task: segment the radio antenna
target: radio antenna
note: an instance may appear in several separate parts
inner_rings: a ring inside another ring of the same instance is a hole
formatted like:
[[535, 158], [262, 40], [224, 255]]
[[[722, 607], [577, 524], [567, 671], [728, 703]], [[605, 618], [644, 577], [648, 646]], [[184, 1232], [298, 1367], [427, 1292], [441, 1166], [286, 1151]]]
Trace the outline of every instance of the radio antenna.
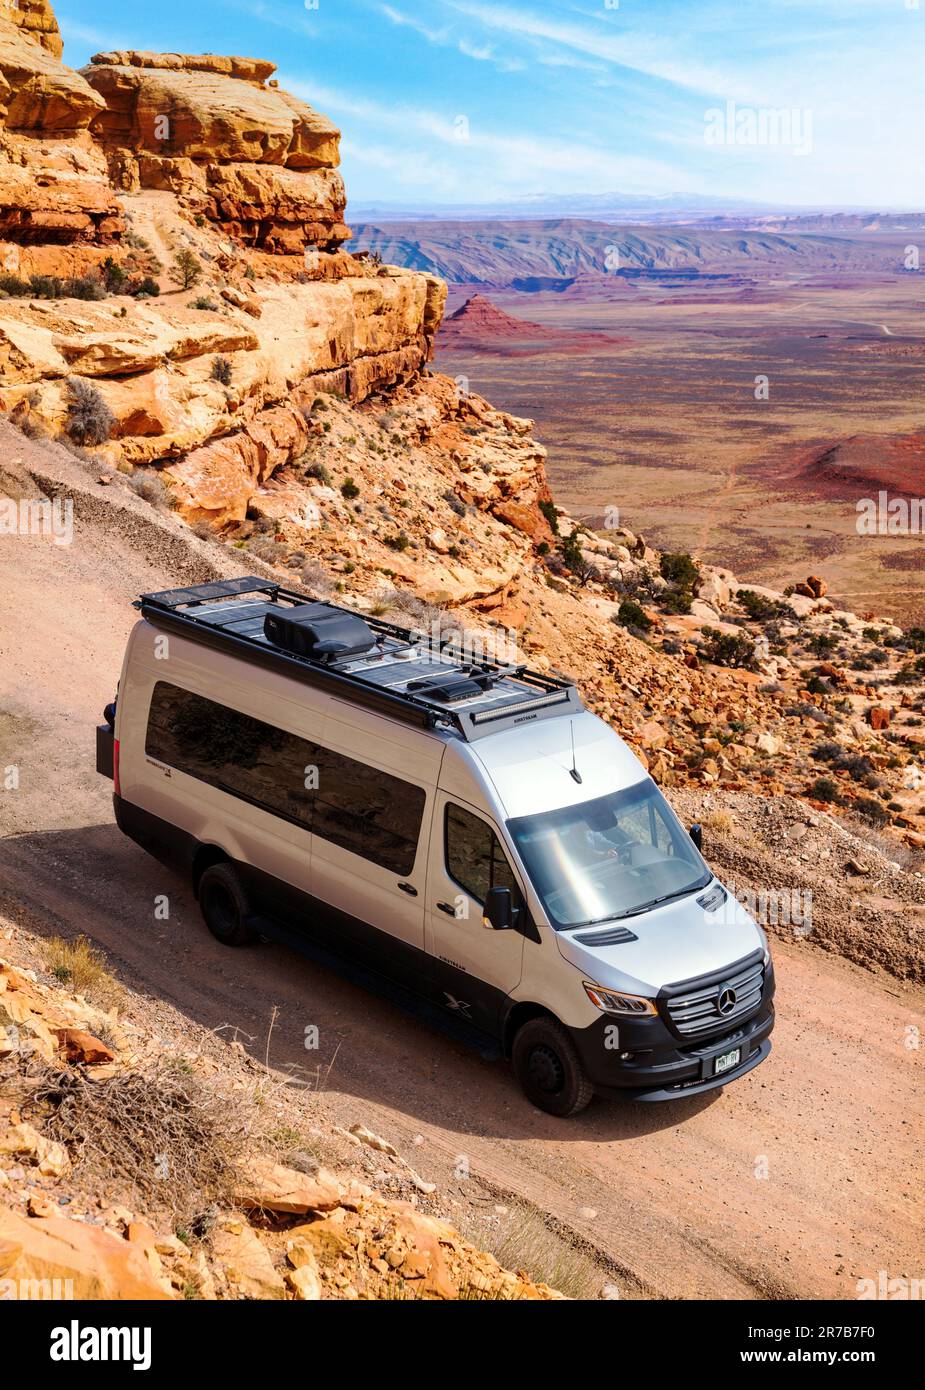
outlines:
[[577, 768], [575, 749], [573, 721], [569, 720], [572, 754], [572, 766], [570, 770], [570, 775], [576, 783], [581, 784], [582, 778]]

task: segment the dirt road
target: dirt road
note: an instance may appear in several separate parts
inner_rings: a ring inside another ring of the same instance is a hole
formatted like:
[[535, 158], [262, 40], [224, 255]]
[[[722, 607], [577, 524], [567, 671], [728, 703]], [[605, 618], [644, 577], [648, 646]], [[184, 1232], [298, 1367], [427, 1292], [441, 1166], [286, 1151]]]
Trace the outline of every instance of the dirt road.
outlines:
[[[919, 1171], [922, 1106], [922, 1052], [908, 1045], [923, 1020], [923, 994], [799, 942], [778, 945], [779, 1009], [772, 1056], [764, 1066], [724, 1092], [665, 1106], [594, 1104], [582, 1117], [561, 1123], [534, 1111], [520, 1095], [505, 1064], [486, 1062], [383, 1001], [279, 946], [227, 951], [206, 934], [188, 888], [120, 835], [113, 824], [108, 786], [93, 771], [93, 729], [103, 704], [112, 698], [136, 593], [192, 577], [178, 571], [173, 539], [114, 521], [92, 498], [80, 502], [72, 546], [29, 537], [0, 537], [0, 770], [18, 767], [18, 788], [1, 793], [0, 888], [4, 905], [42, 932], [84, 933], [107, 950], [116, 974], [164, 1008], [164, 1025], [236, 1026], [262, 1059], [274, 1008], [270, 1060], [326, 1072], [324, 1105], [343, 1124], [360, 1120], [386, 1136], [445, 1192], [475, 1181], [526, 1198], [595, 1245], [611, 1262], [622, 1297], [855, 1297], [858, 1278], [924, 1274]], [[319, 1051], [305, 1052], [305, 1028], [319, 1027]], [[158, 895], [169, 899], [169, 919], [154, 915]]]

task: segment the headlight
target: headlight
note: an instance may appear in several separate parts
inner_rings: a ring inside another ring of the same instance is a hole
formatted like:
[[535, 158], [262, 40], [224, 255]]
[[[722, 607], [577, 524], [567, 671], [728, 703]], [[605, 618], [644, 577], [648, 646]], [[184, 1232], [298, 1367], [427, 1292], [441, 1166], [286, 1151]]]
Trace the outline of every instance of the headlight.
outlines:
[[657, 1016], [657, 1010], [653, 1001], [645, 997], [615, 992], [585, 981], [584, 988], [589, 999], [602, 1012], [626, 1016]]

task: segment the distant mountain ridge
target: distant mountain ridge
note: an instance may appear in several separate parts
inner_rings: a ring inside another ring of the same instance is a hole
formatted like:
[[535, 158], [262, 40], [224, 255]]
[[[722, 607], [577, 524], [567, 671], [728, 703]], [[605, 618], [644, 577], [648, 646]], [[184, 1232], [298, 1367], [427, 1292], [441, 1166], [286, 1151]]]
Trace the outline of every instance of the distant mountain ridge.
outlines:
[[617, 226], [591, 219], [550, 219], [473, 222], [467, 220], [353, 224], [355, 250], [375, 251], [386, 262], [437, 275], [453, 284], [507, 288], [530, 288], [529, 282], [568, 279], [587, 274], [631, 277], [641, 272], [686, 271], [700, 274], [733, 273], [775, 265], [810, 272], [856, 270], [902, 270], [902, 236], [831, 235], [759, 229]]

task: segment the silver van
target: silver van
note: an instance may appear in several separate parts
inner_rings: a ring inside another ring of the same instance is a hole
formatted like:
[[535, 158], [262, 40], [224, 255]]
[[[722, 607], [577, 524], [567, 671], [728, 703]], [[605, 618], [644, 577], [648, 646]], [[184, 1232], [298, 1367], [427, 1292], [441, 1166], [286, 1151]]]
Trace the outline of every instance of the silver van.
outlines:
[[97, 770], [113, 778], [115, 817], [123, 832], [190, 880], [206, 923], [219, 942], [238, 947], [260, 936], [276, 937], [374, 973], [397, 994], [439, 1005], [466, 1035], [504, 1050], [530, 1102], [555, 1116], [575, 1115], [594, 1095], [652, 1101], [696, 1094], [740, 1078], [768, 1056], [773, 1019], [774, 972], [763, 931], [717, 880], [700, 853], [699, 827], [687, 832], [639, 761], [611, 729], [585, 708], [574, 684], [517, 666], [464, 658], [452, 645], [250, 577], [145, 595], [126, 651], [118, 693], [97, 733]]

